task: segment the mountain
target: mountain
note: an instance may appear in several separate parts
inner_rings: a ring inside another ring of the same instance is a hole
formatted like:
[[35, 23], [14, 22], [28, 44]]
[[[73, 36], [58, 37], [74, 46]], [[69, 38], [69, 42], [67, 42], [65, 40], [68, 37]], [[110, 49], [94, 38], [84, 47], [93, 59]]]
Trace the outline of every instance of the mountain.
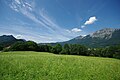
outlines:
[[80, 44], [85, 45], [89, 47], [104, 47], [114, 45], [120, 44], [120, 29], [106, 28], [104, 29], [102, 29], [97, 31], [93, 33], [83, 37], [84, 36], [79, 36], [75, 38], [68, 41], [62, 42], [59, 44], [66, 44], [64, 43], [73, 44]]
[[[106, 28], [104, 29], [102, 29], [95, 32], [86, 36], [79, 36], [68, 41], [62, 42], [57, 42], [63, 45], [67, 43], [68, 44], [80, 44], [85, 45], [89, 47], [104, 47], [113, 45], [117, 45], [120, 44], [120, 29]], [[18, 41], [26, 41], [22, 39], [16, 39], [14, 36], [10, 35], [2, 35], [4, 36], [0, 36], [0, 45], [4, 46], [8, 46]], [[44, 44], [49, 44], [54, 45], [57, 43], [41, 43]]]
[[14, 36], [10, 35], [2, 35], [4, 36], [0, 36], [0, 45], [3, 46], [8, 46], [18, 41], [26, 41], [22, 39], [16, 39]]

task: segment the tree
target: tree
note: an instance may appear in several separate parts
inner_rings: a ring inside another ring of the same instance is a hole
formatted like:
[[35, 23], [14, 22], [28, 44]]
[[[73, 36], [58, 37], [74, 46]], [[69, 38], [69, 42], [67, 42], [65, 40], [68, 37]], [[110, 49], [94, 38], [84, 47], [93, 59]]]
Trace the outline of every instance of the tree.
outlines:
[[54, 54], [59, 54], [62, 50], [62, 46], [60, 44], [56, 44], [56, 45], [52, 47], [51, 52], [56, 53]]
[[17, 41], [19, 42], [16, 42], [12, 45], [11, 46], [9, 49], [11, 51], [25, 51], [27, 47], [25, 43], [26, 42]]
[[0, 51], [3, 50], [3, 47], [4, 46], [0, 45]]
[[52, 46], [50, 45], [40, 45], [39, 43], [38, 47], [38, 51], [45, 52], [51, 52], [51, 50]]
[[120, 59], [120, 45], [117, 45], [115, 50], [116, 50], [114, 54], [113, 55], [114, 58]]
[[70, 44], [70, 54], [73, 55], [87, 55], [87, 48], [85, 46], [77, 44]]
[[69, 47], [68, 43], [67, 45], [66, 43], [63, 47], [62, 52], [61, 50], [60, 54], [70, 54]]
[[70, 54], [69, 47], [69, 46], [70, 45], [66, 44], [65, 43], [64, 48], [66, 54]]
[[77, 45], [75, 44], [70, 44], [70, 54], [72, 55], [76, 55], [77, 53]]
[[31, 41], [26, 41], [28, 42], [25, 42], [26, 47], [27, 45], [26, 50], [31, 51], [37, 51], [38, 47], [38, 46], [35, 42]]
[[78, 45], [79, 47], [79, 55], [85, 55], [86, 57], [88, 49], [88, 48], [82, 45]]
[[37, 51], [38, 47], [38, 46], [35, 42], [31, 41], [23, 42], [19, 41], [17, 42], [12, 45], [11, 46], [9, 50], [12, 51]]

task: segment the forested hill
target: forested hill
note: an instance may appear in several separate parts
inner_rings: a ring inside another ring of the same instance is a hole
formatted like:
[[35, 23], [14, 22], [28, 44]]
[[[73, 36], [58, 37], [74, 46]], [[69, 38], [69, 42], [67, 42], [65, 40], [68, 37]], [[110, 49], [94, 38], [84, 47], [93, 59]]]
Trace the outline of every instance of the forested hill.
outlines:
[[22, 39], [16, 39], [14, 36], [10, 35], [2, 35], [4, 36], [0, 36], [0, 45], [3, 46], [8, 46], [18, 41], [25, 41]]

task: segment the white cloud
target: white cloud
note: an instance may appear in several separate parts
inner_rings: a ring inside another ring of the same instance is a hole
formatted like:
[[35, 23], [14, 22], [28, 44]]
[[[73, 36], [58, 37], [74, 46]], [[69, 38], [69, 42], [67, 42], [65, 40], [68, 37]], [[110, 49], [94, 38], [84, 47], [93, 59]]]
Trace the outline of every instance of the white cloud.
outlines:
[[69, 33], [71, 33], [71, 31], [67, 29], [66, 31]]
[[69, 33], [77, 33], [82, 31], [82, 30], [78, 28], [74, 28], [70, 30], [67, 29], [66, 31]]
[[22, 37], [23, 36], [19, 34], [19, 35], [14, 36], [18, 39], [21, 39]]
[[84, 25], [87, 25], [92, 24], [96, 21], [97, 21], [96, 17], [94, 16], [95, 17], [90, 17], [89, 20], [84, 23]]
[[76, 28], [74, 28], [70, 31], [75, 32], [81, 32], [83, 30]]
[[81, 26], [81, 28], [85, 28], [87, 26], [85, 25], [93, 24], [96, 20], [97, 22], [97, 18], [94, 16], [92, 17], [90, 17], [89, 20], [88, 20], [84, 23], [85, 24]]

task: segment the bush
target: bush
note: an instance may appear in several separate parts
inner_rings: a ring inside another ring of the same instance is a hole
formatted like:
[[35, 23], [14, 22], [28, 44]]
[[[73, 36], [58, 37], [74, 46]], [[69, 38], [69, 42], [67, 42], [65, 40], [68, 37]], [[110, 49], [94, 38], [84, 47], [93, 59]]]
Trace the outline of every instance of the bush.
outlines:
[[2, 50], [3, 52], [7, 52], [11, 50], [7, 47]]
[[3, 50], [3, 46], [0, 45], [0, 51]]
[[113, 54], [113, 57], [119, 59], [120, 59], [120, 53], [117, 53]]

